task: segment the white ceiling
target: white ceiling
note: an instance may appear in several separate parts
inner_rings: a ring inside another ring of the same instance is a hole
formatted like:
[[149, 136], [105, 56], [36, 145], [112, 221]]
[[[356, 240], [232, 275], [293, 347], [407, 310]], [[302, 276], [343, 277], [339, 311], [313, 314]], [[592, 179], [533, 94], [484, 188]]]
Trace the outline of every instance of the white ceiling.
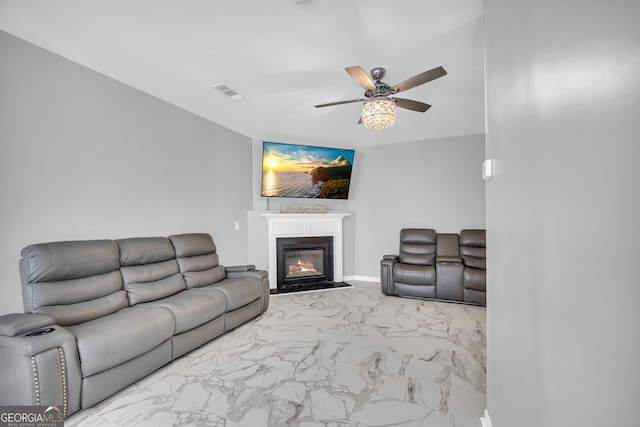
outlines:
[[[0, 0], [0, 29], [247, 136], [261, 140], [358, 148], [364, 146], [484, 133], [484, 45], [483, 0], [157, 0]], [[386, 83], [393, 85], [423, 71], [442, 65], [449, 75], [402, 93], [400, 97], [418, 100], [433, 105], [425, 114], [399, 108], [397, 122], [391, 127], [377, 132], [358, 125], [361, 103], [355, 103], [317, 109], [313, 105], [362, 97], [364, 91], [343, 69], [357, 64], [367, 71], [379, 65], [387, 69]], [[245, 101], [235, 102], [210, 87], [221, 82], [246, 97]]]

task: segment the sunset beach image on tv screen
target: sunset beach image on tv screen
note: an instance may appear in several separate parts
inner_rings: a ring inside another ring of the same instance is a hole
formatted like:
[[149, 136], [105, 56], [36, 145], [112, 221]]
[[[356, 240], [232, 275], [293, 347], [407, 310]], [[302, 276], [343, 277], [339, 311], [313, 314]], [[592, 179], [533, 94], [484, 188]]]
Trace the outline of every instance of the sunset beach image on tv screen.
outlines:
[[268, 142], [263, 142], [262, 173], [262, 186], [261, 195], [265, 197], [348, 199], [354, 153], [354, 150]]

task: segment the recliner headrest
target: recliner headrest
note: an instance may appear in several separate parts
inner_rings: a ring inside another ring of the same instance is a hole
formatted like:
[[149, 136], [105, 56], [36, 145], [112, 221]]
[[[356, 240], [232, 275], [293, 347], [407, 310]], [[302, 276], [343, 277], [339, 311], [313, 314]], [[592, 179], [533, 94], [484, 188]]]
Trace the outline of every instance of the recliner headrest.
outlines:
[[22, 251], [22, 256], [24, 263], [25, 283], [50, 282], [80, 278], [104, 274], [118, 270], [120, 266], [118, 248], [112, 240], [89, 240], [87, 241], [67, 241], [36, 244], [25, 247]]
[[460, 237], [459, 241], [461, 246], [480, 247], [486, 247], [486, 231], [481, 229], [469, 229], [460, 231]]
[[175, 251], [170, 241], [164, 237], [141, 237], [137, 238], [130, 238], [115, 240], [120, 250], [120, 262], [122, 266], [128, 266], [146, 264], [164, 261], [175, 258]]
[[216, 247], [211, 235], [204, 233], [193, 233], [189, 234], [172, 235], [168, 237], [175, 249], [176, 255], [177, 258], [211, 254], [216, 253]]
[[436, 231], [432, 229], [405, 228], [401, 230], [400, 235], [400, 244], [418, 244], [431, 245], [436, 243]]

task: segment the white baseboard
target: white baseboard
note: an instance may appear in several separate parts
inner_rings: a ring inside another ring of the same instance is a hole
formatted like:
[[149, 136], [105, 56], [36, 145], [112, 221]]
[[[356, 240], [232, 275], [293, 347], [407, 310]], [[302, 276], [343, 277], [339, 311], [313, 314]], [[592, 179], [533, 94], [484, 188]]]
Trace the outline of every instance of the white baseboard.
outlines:
[[492, 427], [492, 425], [487, 408], [484, 411], [484, 416], [480, 418], [482, 427]]
[[380, 277], [370, 276], [350, 275], [352, 276], [345, 276], [342, 278], [346, 281], [350, 280], [361, 281], [373, 282], [378, 283], [380, 282]]

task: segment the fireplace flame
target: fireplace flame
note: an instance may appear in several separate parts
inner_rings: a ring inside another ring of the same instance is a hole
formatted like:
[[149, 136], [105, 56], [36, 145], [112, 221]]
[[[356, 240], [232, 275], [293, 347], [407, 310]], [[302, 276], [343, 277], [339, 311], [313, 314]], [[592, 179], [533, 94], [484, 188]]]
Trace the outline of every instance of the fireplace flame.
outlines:
[[298, 265], [299, 271], [306, 272], [314, 272], [318, 271], [315, 268], [314, 264], [310, 262], [303, 262], [302, 260], [298, 260], [296, 264]]
[[314, 266], [313, 262], [306, 262], [299, 259], [296, 262], [288, 265], [288, 276], [294, 275], [298, 273], [318, 273], [318, 271]]

